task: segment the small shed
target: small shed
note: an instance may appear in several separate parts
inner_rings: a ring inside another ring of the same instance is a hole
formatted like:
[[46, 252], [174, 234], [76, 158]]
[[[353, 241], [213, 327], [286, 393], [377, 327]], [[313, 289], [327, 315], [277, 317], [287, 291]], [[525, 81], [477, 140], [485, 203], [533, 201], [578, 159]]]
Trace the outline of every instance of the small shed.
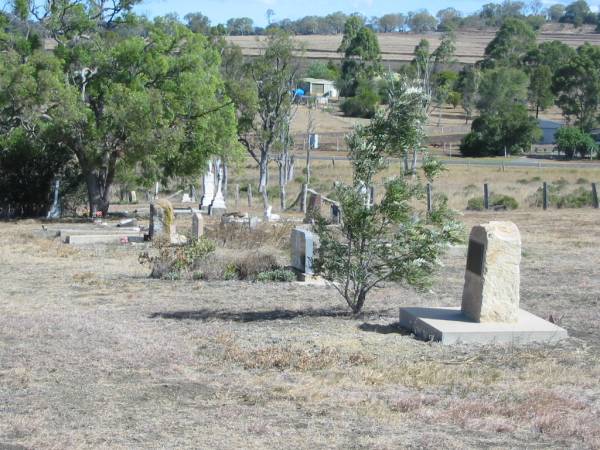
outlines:
[[339, 94], [334, 81], [330, 80], [311, 78], [305, 78], [300, 81], [299, 86], [304, 91], [306, 95], [313, 97], [327, 97], [331, 99], [337, 99], [339, 96]]

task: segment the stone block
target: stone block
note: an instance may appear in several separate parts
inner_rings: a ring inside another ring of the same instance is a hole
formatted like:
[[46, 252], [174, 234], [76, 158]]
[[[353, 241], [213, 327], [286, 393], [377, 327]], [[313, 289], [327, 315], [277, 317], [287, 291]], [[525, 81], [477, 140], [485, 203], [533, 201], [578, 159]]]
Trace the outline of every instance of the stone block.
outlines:
[[400, 326], [411, 331], [420, 339], [438, 341], [445, 345], [458, 344], [508, 344], [519, 345], [533, 343], [553, 343], [569, 337], [567, 331], [558, 326], [521, 309], [518, 311], [517, 320], [510, 323], [482, 323], [476, 322], [464, 315], [458, 307], [435, 308], [415, 307], [400, 308]]
[[514, 323], [519, 320], [519, 296], [521, 248], [521, 240], [519, 231], [515, 224], [510, 222], [493, 222], [473, 227], [469, 239], [465, 277], [461, 309], [465, 316], [476, 322]]
[[295, 228], [291, 234], [291, 264], [293, 268], [305, 274], [313, 274], [314, 240], [314, 236], [312, 232], [301, 228]]
[[194, 212], [192, 215], [192, 239], [196, 240], [200, 239], [203, 234], [203, 227], [204, 221], [201, 213], [199, 212]]

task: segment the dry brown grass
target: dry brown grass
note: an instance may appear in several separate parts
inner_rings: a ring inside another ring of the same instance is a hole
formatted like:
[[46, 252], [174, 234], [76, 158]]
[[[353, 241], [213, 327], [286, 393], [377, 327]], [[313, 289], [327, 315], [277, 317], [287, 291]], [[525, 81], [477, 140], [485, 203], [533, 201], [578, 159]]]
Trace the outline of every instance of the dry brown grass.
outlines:
[[[63, 257], [58, 248], [71, 248], [42, 237], [40, 223], [0, 223], [0, 405], [0, 445], [30, 448], [381, 448], [598, 448], [600, 444], [600, 260], [597, 253], [598, 211], [588, 210], [464, 214], [463, 220], [469, 225], [497, 218], [512, 219], [521, 229], [524, 248], [522, 267], [522, 307], [540, 316], [559, 314], [571, 338], [554, 346], [446, 347], [416, 340], [395, 328], [399, 305], [458, 305], [464, 274], [465, 249], [457, 248], [447, 255], [431, 292], [419, 294], [392, 284], [369, 297], [363, 318], [348, 315], [338, 294], [331, 288], [290, 283], [276, 284], [150, 280], [136, 258], [143, 245], [90, 247]], [[237, 245], [227, 251], [241, 253]]]

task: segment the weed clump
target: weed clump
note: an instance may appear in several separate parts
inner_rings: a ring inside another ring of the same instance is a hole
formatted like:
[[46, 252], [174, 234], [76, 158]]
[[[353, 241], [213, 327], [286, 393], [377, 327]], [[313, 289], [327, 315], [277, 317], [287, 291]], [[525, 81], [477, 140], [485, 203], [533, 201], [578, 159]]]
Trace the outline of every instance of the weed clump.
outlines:
[[[501, 209], [510, 210], [517, 209], [519, 205], [516, 199], [510, 196], [506, 195], [500, 195], [492, 194], [489, 198], [489, 205], [488, 205], [490, 209]], [[482, 197], [475, 197], [468, 200], [467, 206], [467, 210], [480, 211], [484, 211], [484, 201]]]

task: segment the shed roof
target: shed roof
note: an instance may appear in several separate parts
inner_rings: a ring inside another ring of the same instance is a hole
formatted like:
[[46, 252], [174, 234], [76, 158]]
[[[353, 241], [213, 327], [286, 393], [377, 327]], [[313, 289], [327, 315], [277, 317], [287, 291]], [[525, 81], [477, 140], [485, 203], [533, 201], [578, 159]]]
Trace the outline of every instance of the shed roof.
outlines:
[[332, 80], [323, 79], [311, 78], [304, 78], [300, 81], [302, 81], [315, 84], [332, 84], [335, 82]]

